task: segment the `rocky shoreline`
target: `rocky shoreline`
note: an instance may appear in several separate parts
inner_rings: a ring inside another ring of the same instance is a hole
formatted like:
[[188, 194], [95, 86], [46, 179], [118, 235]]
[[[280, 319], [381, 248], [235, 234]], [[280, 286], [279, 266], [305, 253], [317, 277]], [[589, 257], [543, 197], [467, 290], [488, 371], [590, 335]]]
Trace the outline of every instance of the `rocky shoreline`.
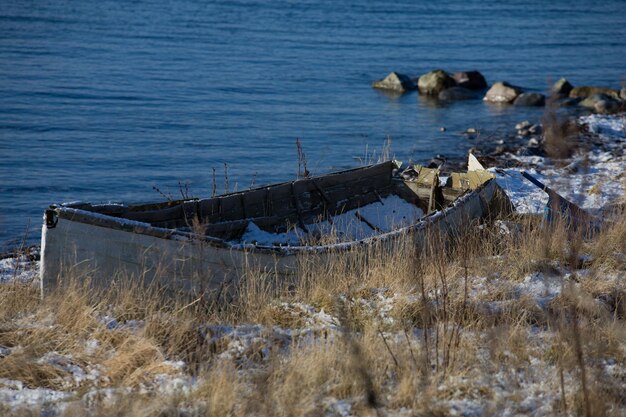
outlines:
[[393, 71], [384, 78], [373, 82], [372, 87], [394, 93], [402, 94], [417, 90], [422, 95], [430, 96], [439, 100], [444, 101], [479, 99], [491, 104], [499, 104], [523, 107], [539, 107], [549, 105], [555, 107], [576, 108], [597, 113], [615, 113], [626, 111], [626, 86], [619, 89], [594, 86], [573, 86], [566, 78], [562, 78], [552, 85], [547, 92], [543, 93], [528, 90], [505, 81], [498, 81], [489, 86], [483, 74], [475, 70], [449, 73], [441, 69], [436, 69], [417, 77], [413, 77]]
[[[580, 118], [593, 114], [619, 117], [626, 112], [626, 86], [619, 90], [605, 87], [589, 86], [574, 86], [565, 78], [560, 79], [544, 94], [527, 90], [504, 81], [499, 81], [489, 85], [484, 75], [478, 71], [467, 71], [452, 73], [437, 69], [415, 78], [393, 71], [386, 77], [373, 83], [374, 88], [397, 94], [405, 94], [416, 90], [419, 95], [441, 102], [460, 100], [479, 100], [489, 105], [518, 107], [523, 106], [544, 107], [543, 115], [539, 119], [521, 120], [504, 132], [494, 131], [471, 126], [459, 133], [472, 143], [470, 150], [486, 168], [523, 168], [529, 166], [523, 159], [532, 157], [545, 158], [564, 166], [572, 163], [577, 153], [593, 150], [607, 152], [616, 157], [624, 157], [624, 146], [607, 145], [607, 141], [599, 141], [584, 123], [579, 123]], [[466, 169], [466, 156], [433, 155], [431, 161], [416, 161], [431, 167], [439, 167], [443, 174]], [[25, 250], [18, 247], [0, 254], [0, 259], [13, 257]], [[35, 246], [26, 251], [30, 253], [38, 253]], [[446, 131], [446, 127], [441, 126], [441, 132]]]
[[[565, 165], [567, 160], [571, 159], [578, 150], [590, 149], [594, 146], [601, 147], [606, 144], [597, 141], [584, 124], [578, 123], [579, 117], [552, 114], [535, 121], [523, 120], [517, 123], [506, 132], [493, 133], [480, 131], [472, 127], [468, 128], [463, 134], [475, 144], [469, 149], [484, 166], [505, 168], [523, 166], [515, 157], [540, 157], [561, 160]], [[437, 163], [437, 167], [445, 171], [456, 171], [465, 169], [466, 157], [447, 157], [443, 155], [437, 155], [428, 164], [445, 160], [445, 164]], [[612, 148], [612, 153], [617, 150]]]
[[[506, 81], [498, 81], [489, 85], [484, 75], [476, 70], [451, 73], [441, 69], [436, 69], [418, 77], [392, 72], [384, 78], [373, 82], [372, 87], [393, 95], [401, 95], [415, 91], [420, 95], [443, 103], [461, 100], [480, 100], [490, 106], [545, 107], [541, 120], [521, 120], [507, 132], [483, 132], [471, 126], [461, 133], [475, 144], [470, 150], [485, 166], [505, 168], [520, 165], [517, 157], [548, 157], [559, 160], [566, 160], [582, 149], [588, 149], [592, 146], [601, 146], [586, 130], [584, 124], [576, 123], [579, 118], [592, 114], [617, 115], [626, 111], [626, 86], [619, 89], [595, 86], [574, 86], [565, 78], [560, 79], [543, 92], [522, 88]], [[465, 158], [436, 155], [428, 164], [432, 167], [439, 167], [444, 171], [464, 170]], [[442, 126], [441, 131], [447, 130]]]
[[[463, 134], [472, 138], [475, 144], [471, 151], [486, 168], [497, 171], [519, 172], [521, 170], [530, 170], [541, 177], [542, 173], [548, 177], [541, 178], [549, 184], [552, 180], [557, 183], [570, 182], [563, 191], [569, 197], [600, 189], [599, 181], [603, 181], [602, 187], [607, 188], [607, 182], [612, 180], [611, 191], [589, 208], [595, 211], [607, 202], [611, 205], [626, 203], [623, 190], [619, 196], [620, 183], [626, 190], [626, 113], [608, 115], [574, 116], [570, 114], [561, 114], [547, 112], [541, 120], [534, 123], [524, 120], [511, 127], [509, 132], [494, 138], [490, 136], [481, 137], [481, 132], [474, 128], [468, 128]], [[434, 155], [430, 161], [422, 161], [426, 166], [439, 168], [444, 177], [447, 173], [465, 171], [467, 167], [467, 157], [448, 157], [441, 155]], [[29, 264], [39, 260], [39, 245], [31, 245], [0, 253], [0, 259], [20, 259]], [[528, 199], [539, 201], [543, 198], [541, 191], [522, 181], [515, 186], [519, 189], [508, 190], [518, 195], [514, 198], [522, 199], [525, 192]], [[0, 264], [0, 281], [13, 280], [15, 271], [10, 268], [3, 268]], [[574, 179], [575, 175], [587, 175], [588, 190], [575, 189], [580, 181]], [[616, 124], [607, 136], [606, 125]], [[546, 202], [534, 204], [539, 207]]]

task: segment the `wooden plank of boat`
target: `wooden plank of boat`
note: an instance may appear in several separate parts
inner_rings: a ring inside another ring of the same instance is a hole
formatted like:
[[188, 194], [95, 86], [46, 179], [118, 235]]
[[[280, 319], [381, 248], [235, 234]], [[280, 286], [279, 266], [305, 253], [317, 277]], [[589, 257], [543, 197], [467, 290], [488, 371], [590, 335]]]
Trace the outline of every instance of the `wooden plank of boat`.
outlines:
[[[299, 217], [311, 223], [333, 209], [335, 215], [381, 201], [381, 197], [394, 194], [425, 207], [429, 201], [419, 200], [424, 190], [420, 182], [428, 184], [427, 196], [431, 195], [432, 185], [436, 184], [439, 205], [443, 205], [445, 196], [439, 189], [437, 174], [419, 167], [415, 181], [392, 178], [392, 171], [397, 167], [391, 162], [297, 181], [294, 185], [286, 183], [200, 200], [157, 203], [134, 206], [88, 205], [51, 206], [47, 211], [42, 233], [42, 292], [68, 276], [85, 276], [105, 285], [115, 278], [158, 280], [165, 285], [186, 289], [210, 288], [229, 283], [234, 285], [247, 271], [258, 271], [286, 278], [295, 276], [304, 257], [313, 253], [320, 259], [326, 259], [377, 243], [391, 250], [398, 239], [409, 234], [419, 241], [428, 229], [451, 233], [471, 219], [486, 216], [493, 209], [488, 205], [502, 197], [502, 192], [491, 178], [471, 189], [455, 189], [457, 198], [441, 210], [433, 212], [413, 224], [390, 231], [376, 230], [376, 235], [359, 240], [321, 245], [277, 246], [248, 244], [229, 240], [244, 230], [251, 221], [267, 230], [281, 230], [293, 226]], [[205, 229], [200, 235], [190, 222], [191, 217]], [[293, 201], [292, 192], [296, 193], [300, 204]]]

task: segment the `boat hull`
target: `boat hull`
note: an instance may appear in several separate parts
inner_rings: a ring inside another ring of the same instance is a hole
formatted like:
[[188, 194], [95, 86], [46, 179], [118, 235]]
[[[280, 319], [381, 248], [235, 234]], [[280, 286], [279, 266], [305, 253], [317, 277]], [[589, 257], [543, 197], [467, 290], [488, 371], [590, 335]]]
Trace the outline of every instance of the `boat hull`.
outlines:
[[301, 268], [310, 266], [312, 258], [317, 262], [330, 262], [339, 257], [377, 250], [392, 252], [408, 237], [413, 244], [425, 246], [426, 234], [434, 232], [454, 234], [470, 221], [492, 215], [503, 206], [504, 193], [492, 180], [458, 198], [453, 204], [424, 218], [416, 224], [363, 240], [320, 246], [265, 248], [252, 245], [217, 245], [213, 242], [178, 233], [167, 234], [162, 229], [123, 224], [110, 228], [110, 221], [90, 220], [88, 212], [57, 210], [58, 217], [52, 224], [49, 220], [44, 223], [42, 234], [42, 260], [41, 264], [42, 294], [67, 279], [89, 279], [96, 285], [108, 285], [117, 279], [139, 279], [149, 282], [157, 281], [162, 285], [177, 289], [198, 291], [236, 285], [243, 277], [269, 274], [281, 279], [294, 279]]

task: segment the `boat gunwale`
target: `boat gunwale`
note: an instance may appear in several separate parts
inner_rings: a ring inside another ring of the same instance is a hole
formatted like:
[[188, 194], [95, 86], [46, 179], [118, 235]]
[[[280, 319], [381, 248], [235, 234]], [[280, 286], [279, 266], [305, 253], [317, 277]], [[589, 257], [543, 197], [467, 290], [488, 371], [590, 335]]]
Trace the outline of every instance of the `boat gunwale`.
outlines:
[[[93, 207], [104, 206], [118, 206], [123, 207], [132, 212], [137, 211], [160, 209], [164, 209], [187, 203], [201, 202], [215, 198], [221, 198], [230, 197], [262, 190], [293, 184], [318, 180], [324, 178], [331, 178], [335, 176], [344, 175], [359, 171], [365, 171], [377, 167], [381, 167], [387, 165], [390, 169], [389, 175], [394, 168], [399, 168], [398, 161], [391, 160], [380, 163], [333, 172], [330, 173], [296, 179], [291, 181], [285, 181], [256, 187], [238, 191], [229, 192], [211, 197], [181, 199], [162, 202], [152, 203], [147, 202], [127, 205], [118, 203], [114, 203], [97, 205], [93, 205]], [[79, 206], [83, 202], [71, 203]]]

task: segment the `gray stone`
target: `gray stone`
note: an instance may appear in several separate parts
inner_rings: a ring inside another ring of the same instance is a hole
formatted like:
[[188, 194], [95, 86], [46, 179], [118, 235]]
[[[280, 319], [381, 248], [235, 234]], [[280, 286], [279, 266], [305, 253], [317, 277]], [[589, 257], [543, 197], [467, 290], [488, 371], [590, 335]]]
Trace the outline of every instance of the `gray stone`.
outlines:
[[496, 156], [500, 156], [507, 152], [507, 148], [503, 145], [498, 145], [493, 152], [492, 155]]
[[388, 76], [381, 80], [376, 81], [371, 85], [375, 88], [382, 89], [391, 90], [399, 92], [404, 92], [417, 89], [415, 83], [406, 75], [394, 72], [391, 72]]
[[579, 106], [582, 107], [590, 109], [594, 109], [596, 103], [601, 100], [608, 99], [608, 96], [607, 96], [603, 94], [596, 94], [589, 97], [587, 97], [579, 102]]
[[527, 146], [530, 147], [538, 147], [540, 143], [538, 139], [535, 137], [531, 137], [528, 142]]
[[519, 87], [517, 87], [505, 82], [496, 82], [487, 92], [483, 100], [488, 102], [499, 103], [511, 103], [521, 94], [523, 90]]
[[468, 71], [466, 72], [457, 72], [453, 74], [452, 78], [454, 79], [458, 86], [472, 90], [481, 90], [487, 87], [486, 81], [484, 77], [480, 72], [476, 71]]
[[545, 106], [545, 95], [538, 93], [523, 93], [516, 97], [513, 103], [516, 106]]
[[568, 82], [568, 80], [564, 78], [561, 78], [553, 85], [551, 89], [551, 93], [556, 95], [563, 96], [568, 96], [573, 88], [574, 88], [572, 84]]
[[582, 100], [581, 98], [566, 98], [562, 100], [560, 100], [557, 102], [560, 107], [573, 107], [578, 105]]
[[516, 131], [517, 130], [527, 129], [531, 127], [531, 123], [527, 120], [524, 121], [519, 123], [515, 126]]
[[623, 87], [620, 91], [620, 96], [621, 100], [626, 101], [626, 87]]
[[579, 106], [590, 109], [598, 113], [608, 113], [613, 112], [619, 110], [620, 106], [619, 101], [612, 97], [604, 94], [595, 94], [586, 98], [579, 103]]
[[460, 87], [452, 87], [444, 90], [439, 93], [438, 98], [441, 100], [464, 100], [477, 98], [476, 93], [466, 88]]
[[589, 97], [593, 95], [599, 94], [603, 94], [607, 96], [615, 98], [619, 98], [619, 92], [613, 89], [602, 87], [598, 87], [583, 86], [574, 88], [570, 92], [569, 97], [574, 98], [584, 98]]
[[448, 88], [455, 86], [455, 81], [445, 71], [438, 69], [430, 72], [419, 77], [418, 84], [418, 89], [421, 94], [437, 96], [440, 92]]
[[596, 102], [595, 108], [594, 110], [599, 113], [611, 113], [619, 111], [621, 107], [619, 102], [615, 100], [602, 100], [597, 103]]

